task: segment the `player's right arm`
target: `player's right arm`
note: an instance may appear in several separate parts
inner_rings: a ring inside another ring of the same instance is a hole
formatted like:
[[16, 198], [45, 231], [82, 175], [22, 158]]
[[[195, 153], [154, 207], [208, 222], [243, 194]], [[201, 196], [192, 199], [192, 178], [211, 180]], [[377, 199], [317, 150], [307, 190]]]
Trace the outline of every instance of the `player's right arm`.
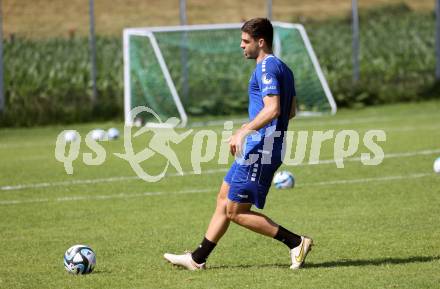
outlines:
[[291, 119], [295, 117], [296, 115], [296, 96], [293, 96], [292, 99], [291, 109], [289, 115], [289, 119]]

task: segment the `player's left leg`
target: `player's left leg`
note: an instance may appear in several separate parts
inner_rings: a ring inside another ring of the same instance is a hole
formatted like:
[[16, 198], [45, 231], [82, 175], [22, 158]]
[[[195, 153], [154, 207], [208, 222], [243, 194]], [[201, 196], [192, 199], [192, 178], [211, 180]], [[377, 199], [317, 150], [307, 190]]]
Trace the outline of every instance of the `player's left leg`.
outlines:
[[183, 254], [175, 254], [165, 253], [164, 258], [173, 264], [185, 267], [190, 270], [194, 270], [205, 269], [206, 260], [215, 247], [218, 242], [228, 229], [230, 221], [226, 214], [227, 196], [229, 189], [229, 185], [227, 182], [223, 181], [218, 194], [216, 208], [212, 217], [205, 235], [199, 246], [191, 253], [190, 252]]

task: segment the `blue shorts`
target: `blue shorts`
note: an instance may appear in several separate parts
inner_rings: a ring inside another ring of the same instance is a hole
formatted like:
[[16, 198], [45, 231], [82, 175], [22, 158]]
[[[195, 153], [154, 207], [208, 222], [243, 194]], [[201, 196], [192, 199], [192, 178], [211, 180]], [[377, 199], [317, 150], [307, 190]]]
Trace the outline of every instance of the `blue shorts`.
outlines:
[[274, 174], [281, 164], [280, 160], [266, 164], [262, 161], [261, 154], [257, 161], [251, 165], [241, 164], [235, 160], [224, 179], [224, 181], [231, 186], [228, 195], [228, 199], [235, 202], [242, 203], [251, 203], [260, 209], [263, 209], [265, 204], [267, 194], [271, 185]]

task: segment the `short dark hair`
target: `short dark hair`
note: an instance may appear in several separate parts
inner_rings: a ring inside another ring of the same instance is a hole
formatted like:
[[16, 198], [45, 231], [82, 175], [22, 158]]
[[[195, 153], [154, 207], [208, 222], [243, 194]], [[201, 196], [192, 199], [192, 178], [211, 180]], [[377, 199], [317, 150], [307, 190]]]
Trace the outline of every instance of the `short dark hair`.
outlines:
[[273, 27], [269, 19], [265, 18], [254, 18], [249, 20], [244, 23], [241, 29], [241, 31], [247, 33], [255, 40], [262, 38], [264, 39], [270, 49], [272, 49], [273, 35]]

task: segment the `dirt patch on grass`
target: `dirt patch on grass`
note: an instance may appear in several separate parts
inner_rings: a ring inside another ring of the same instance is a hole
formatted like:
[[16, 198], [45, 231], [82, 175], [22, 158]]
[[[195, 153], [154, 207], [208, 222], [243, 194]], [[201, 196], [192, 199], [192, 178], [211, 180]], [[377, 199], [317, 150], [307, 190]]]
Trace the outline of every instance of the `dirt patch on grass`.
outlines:
[[[66, 36], [71, 34], [80, 35], [87, 35], [89, 27], [88, 6], [88, 1], [84, 0], [3, 0], [3, 25], [5, 37], [14, 34], [29, 37]], [[111, 0], [95, 0], [96, 24], [96, 30], [98, 34], [114, 35], [120, 34], [124, 27], [179, 25], [179, 9], [178, 0]], [[266, 0], [238, 0], [187, 0], [187, 15], [189, 24], [239, 22], [243, 20], [258, 16], [266, 16]], [[350, 14], [351, 0], [322, 0], [318, 1], [298, 0], [275, 0], [273, 4], [273, 14], [275, 20], [301, 22], [307, 19], [323, 19]], [[361, 9], [374, 6], [395, 4], [404, 2], [414, 10], [434, 10], [434, 0], [361, 0], [359, 4]]]

